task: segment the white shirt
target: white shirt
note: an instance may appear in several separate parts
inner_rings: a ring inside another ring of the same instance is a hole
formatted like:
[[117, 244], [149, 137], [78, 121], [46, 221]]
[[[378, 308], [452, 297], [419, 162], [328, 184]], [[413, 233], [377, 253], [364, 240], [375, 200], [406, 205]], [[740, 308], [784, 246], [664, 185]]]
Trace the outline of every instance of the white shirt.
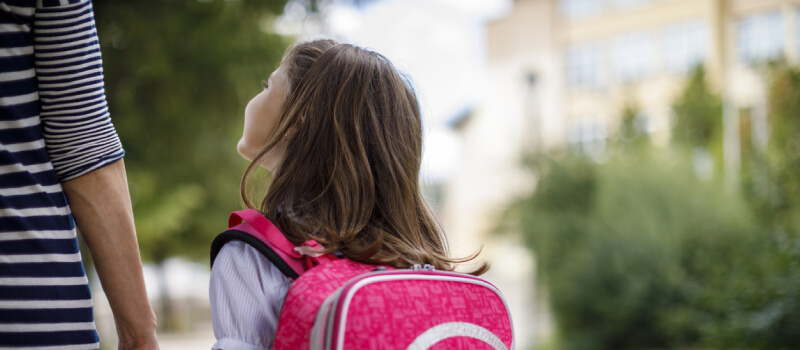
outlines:
[[223, 246], [216, 258], [211, 271], [209, 290], [214, 333], [217, 341], [211, 348], [229, 350], [272, 350], [280, 312], [291, 281], [266, 258], [253, 247], [241, 241], [230, 241]]

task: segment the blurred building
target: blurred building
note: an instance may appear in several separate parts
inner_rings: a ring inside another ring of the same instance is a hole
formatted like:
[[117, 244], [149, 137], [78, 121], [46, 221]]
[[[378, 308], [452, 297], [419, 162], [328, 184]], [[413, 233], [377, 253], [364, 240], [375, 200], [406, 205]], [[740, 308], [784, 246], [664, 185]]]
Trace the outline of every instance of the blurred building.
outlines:
[[[699, 64], [705, 65], [710, 85], [723, 95], [725, 163], [731, 174], [737, 174], [740, 139], [765, 144], [767, 135], [765, 85], [759, 70], [760, 63], [781, 59], [796, 65], [800, 56], [800, 0], [514, 0], [512, 11], [504, 18], [489, 23], [487, 29], [487, 94], [480, 104], [453, 119], [450, 124], [458, 132], [462, 146], [457, 167], [444, 193], [444, 213], [449, 232], [460, 234], [457, 240], [471, 247], [483, 242], [492, 261], [521, 265], [528, 259], [515, 250], [519, 245], [511, 239], [487, 238], [501, 218], [502, 210], [510, 200], [530, 189], [535, 182], [520, 167], [522, 156], [528, 151], [557, 148], [571, 148], [602, 159], [607, 139], [618, 131], [623, 108], [631, 106], [638, 110], [636, 126], [650, 134], [654, 143], [664, 144], [669, 140], [672, 118], [671, 104], [682, 89], [689, 73]], [[534, 290], [523, 290], [511, 298], [528, 297], [529, 308], [518, 322], [518, 330], [543, 337], [550, 329], [543, 301]], [[506, 272], [505, 281], [525, 283], [522, 277]], [[749, 137], [743, 139], [741, 125], [746, 127]]]

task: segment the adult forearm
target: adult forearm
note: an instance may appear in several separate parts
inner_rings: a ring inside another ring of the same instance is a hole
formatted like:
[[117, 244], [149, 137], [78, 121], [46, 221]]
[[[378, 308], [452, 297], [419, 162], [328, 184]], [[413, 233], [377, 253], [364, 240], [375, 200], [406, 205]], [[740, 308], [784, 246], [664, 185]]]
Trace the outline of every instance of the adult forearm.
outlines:
[[156, 336], [156, 319], [148, 300], [143, 275], [125, 169], [123, 160], [114, 163], [62, 184], [77, 226], [88, 246], [100, 280], [113, 312], [120, 340], [120, 349], [157, 349]]

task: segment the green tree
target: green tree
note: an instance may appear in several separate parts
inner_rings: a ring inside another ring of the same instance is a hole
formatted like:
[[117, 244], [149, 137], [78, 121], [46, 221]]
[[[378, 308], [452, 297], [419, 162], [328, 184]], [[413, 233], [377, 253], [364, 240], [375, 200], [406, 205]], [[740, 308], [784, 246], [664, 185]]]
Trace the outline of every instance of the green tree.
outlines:
[[766, 151], [761, 155], [762, 159], [755, 160], [765, 169], [767, 182], [763, 192], [754, 194], [754, 199], [758, 205], [760, 215], [770, 224], [782, 227], [797, 234], [800, 229], [800, 173], [800, 67], [788, 67], [784, 65], [774, 65], [770, 71], [768, 78], [769, 85], [768, 112], [768, 119], [770, 132]]
[[535, 190], [510, 204], [500, 232], [518, 232], [536, 256], [538, 272], [549, 296], [558, 331], [557, 347], [568, 349], [716, 348], [766, 349], [792, 349], [800, 342], [800, 277], [800, 141], [800, 69], [774, 65], [769, 76], [769, 140], [765, 151], [745, 153], [743, 159], [761, 178], [743, 176], [745, 189], [766, 188], [761, 191], [724, 191], [720, 178], [699, 179], [690, 156], [698, 149], [710, 149], [721, 166], [721, 111], [718, 97], [706, 86], [702, 70], [695, 72], [675, 104], [676, 120], [672, 148], [658, 149], [645, 142], [624, 142], [636, 135], [626, 134], [635, 124], [635, 108], [625, 108], [619, 142], [612, 145], [607, 162], [598, 163], [579, 155], [537, 154], [527, 164], [538, 180]]
[[758, 285], [744, 290], [736, 300], [743, 310], [741, 321], [733, 325], [738, 332], [723, 335], [766, 348], [789, 348], [800, 342], [800, 326], [795, 320], [800, 319], [800, 234], [800, 151], [800, 68], [788, 66], [782, 63], [774, 63], [765, 69], [768, 86], [768, 108], [769, 137], [765, 149], [758, 149], [746, 143], [743, 147], [753, 147], [743, 161], [748, 163], [750, 171], [745, 173], [743, 187], [758, 218], [762, 230], [761, 239], [768, 245], [765, 254], [757, 262], [761, 272]]
[[[276, 67], [289, 41], [271, 32], [271, 23], [286, 5], [286, 0], [143, 0], [128, 2], [96, 0], [94, 4], [97, 26], [102, 48], [107, 96], [112, 119], [123, 143], [142, 258], [160, 264], [173, 255], [207, 260], [210, 243], [214, 236], [225, 229], [227, 215], [240, 207], [238, 187], [242, 172], [247, 163], [236, 154], [236, 142], [241, 134], [244, 108], [248, 100], [260, 91], [260, 82]], [[160, 317], [163, 324], [170, 328], [168, 295], [163, 291], [162, 299], [166, 313]]]
[[620, 146], [627, 147], [635, 147], [640, 146], [644, 143], [649, 141], [647, 131], [642, 123], [640, 108], [637, 103], [633, 101], [629, 101], [625, 105], [621, 114], [621, 120], [619, 130], [617, 134], [617, 141]]
[[520, 232], [526, 244], [535, 253], [539, 275], [548, 292], [558, 331], [560, 347], [566, 349], [626, 349], [690, 347], [708, 343], [719, 330], [715, 326], [731, 315], [724, 300], [739, 278], [751, 275], [744, 269], [754, 247], [750, 214], [743, 200], [695, 177], [683, 152], [662, 152], [645, 145], [635, 150], [619, 150], [609, 161], [600, 164], [581, 157], [569, 156], [557, 157], [541, 156], [531, 165], [539, 180], [534, 192], [515, 201], [509, 209], [505, 231]]
[[720, 96], [712, 91], [706, 80], [705, 68], [701, 65], [692, 72], [683, 91], [672, 105], [675, 119], [675, 125], [672, 131], [672, 140], [679, 145], [691, 148], [699, 147], [710, 148], [721, 153], [721, 148], [714, 145], [721, 143], [722, 121], [722, 106]]

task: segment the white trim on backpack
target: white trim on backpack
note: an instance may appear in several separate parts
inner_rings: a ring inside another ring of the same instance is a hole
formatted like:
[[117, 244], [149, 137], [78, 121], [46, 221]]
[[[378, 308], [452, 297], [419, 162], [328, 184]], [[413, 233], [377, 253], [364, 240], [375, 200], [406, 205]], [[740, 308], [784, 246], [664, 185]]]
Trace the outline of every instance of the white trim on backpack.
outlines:
[[507, 350], [506, 346], [499, 337], [487, 329], [471, 323], [461, 322], [448, 322], [432, 327], [416, 338], [409, 346], [406, 350], [427, 350], [435, 344], [446, 339], [456, 337], [467, 337], [479, 340], [491, 346], [496, 350]]
[[[427, 280], [446, 281], [466, 283], [478, 285], [489, 289], [496, 293], [504, 305], [509, 315], [511, 314], [507, 303], [505, 299], [498, 289], [488, 282], [479, 279], [457, 276], [459, 275], [444, 275], [445, 273], [439, 272], [435, 275], [411, 274], [380, 274], [373, 277], [366, 277], [356, 282], [348, 291], [346, 295], [337, 295], [337, 299], [343, 297], [342, 306], [342, 310], [347, 310], [352, 299], [359, 289], [372, 283], [407, 279], [420, 280]], [[347, 312], [342, 312], [340, 316], [337, 343], [334, 348], [330, 343], [331, 339], [325, 339], [329, 349], [343, 350], [344, 346], [345, 325], [347, 320]], [[512, 339], [511, 350], [515, 349], [515, 340], [513, 336], [513, 320], [509, 319], [512, 335]], [[331, 321], [327, 326], [328, 330], [326, 333], [330, 335], [335, 322]]]

